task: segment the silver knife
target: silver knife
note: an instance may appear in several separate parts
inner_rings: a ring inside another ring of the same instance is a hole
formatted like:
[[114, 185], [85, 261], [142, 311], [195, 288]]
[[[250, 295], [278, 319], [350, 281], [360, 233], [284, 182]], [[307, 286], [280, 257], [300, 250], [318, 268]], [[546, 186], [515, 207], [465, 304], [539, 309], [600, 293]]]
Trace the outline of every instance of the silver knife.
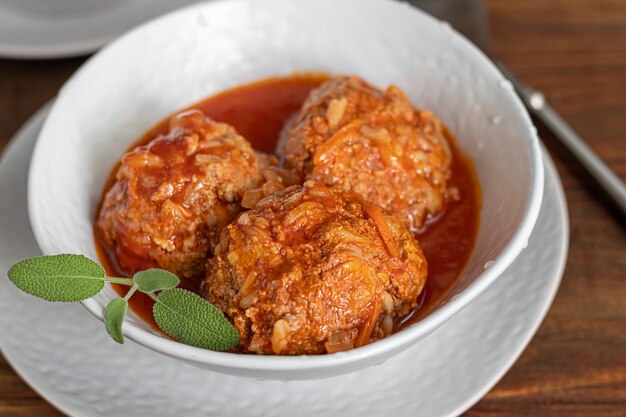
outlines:
[[509, 79], [530, 113], [536, 116], [554, 135], [560, 142], [599, 184], [621, 211], [622, 215], [626, 215], [626, 185], [565, 121], [553, 110], [542, 93], [528, 86], [521, 81], [503, 64], [492, 55], [489, 38], [486, 12], [483, 0], [405, 0], [409, 3], [443, 20], [447, 21], [457, 30], [465, 35], [481, 49], [498, 67], [505, 77]]

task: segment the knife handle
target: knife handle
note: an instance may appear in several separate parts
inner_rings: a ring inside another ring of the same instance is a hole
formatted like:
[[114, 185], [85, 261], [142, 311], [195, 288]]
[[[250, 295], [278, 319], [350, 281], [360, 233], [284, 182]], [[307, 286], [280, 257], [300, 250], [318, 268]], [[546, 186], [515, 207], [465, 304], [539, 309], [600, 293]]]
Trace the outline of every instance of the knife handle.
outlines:
[[528, 110], [536, 116], [554, 135], [559, 141], [596, 181], [619, 208], [622, 214], [626, 215], [626, 185], [565, 121], [559, 116], [549, 104], [542, 93], [528, 86], [521, 81], [505, 66], [501, 62], [495, 61], [497, 65], [506, 78], [510, 80], [516, 91], [522, 99]]

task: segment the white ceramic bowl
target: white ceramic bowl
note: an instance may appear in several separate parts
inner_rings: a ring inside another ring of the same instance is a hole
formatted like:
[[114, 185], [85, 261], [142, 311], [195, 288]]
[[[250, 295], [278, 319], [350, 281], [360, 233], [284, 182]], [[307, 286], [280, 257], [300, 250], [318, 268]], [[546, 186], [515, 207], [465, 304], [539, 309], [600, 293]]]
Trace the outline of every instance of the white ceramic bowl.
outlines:
[[[486, 288], [510, 265], [525, 245], [536, 220], [542, 196], [543, 173], [537, 135], [526, 112], [507, 81], [478, 49], [446, 25], [402, 3], [379, 0], [318, 0], [314, 2], [234, 0], [199, 4], [167, 15], [133, 30], [92, 57], [63, 87], [41, 133], [32, 160], [29, 184], [29, 209], [32, 228], [44, 254], [82, 253], [96, 260], [92, 231], [95, 209], [109, 171], [130, 144], [155, 123], [175, 111], [222, 90], [268, 76], [285, 75], [295, 71], [321, 71], [359, 75], [382, 88], [393, 82], [406, 91], [416, 106], [435, 111], [457, 136], [459, 145], [475, 164], [482, 189], [481, 225], [474, 252], [460, 279], [433, 312], [416, 324], [388, 338], [351, 351], [329, 355], [290, 357], [242, 355], [204, 350], [177, 343], [154, 332], [132, 313], [125, 324], [125, 336], [149, 348], [191, 364], [226, 373], [271, 379], [313, 379], [349, 372], [380, 363], [430, 334]], [[100, 294], [82, 304], [100, 319], [106, 303], [116, 294], [108, 287]]]

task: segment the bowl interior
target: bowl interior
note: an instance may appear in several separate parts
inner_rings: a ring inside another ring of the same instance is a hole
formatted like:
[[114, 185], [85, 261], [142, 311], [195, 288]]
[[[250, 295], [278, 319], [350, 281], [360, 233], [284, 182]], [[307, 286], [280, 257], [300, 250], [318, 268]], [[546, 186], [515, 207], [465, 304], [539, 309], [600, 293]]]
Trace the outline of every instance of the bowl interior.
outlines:
[[[433, 110], [457, 137], [459, 146], [474, 162], [482, 189], [481, 225], [475, 249], [461, 277], [429, 318], [379, 344], [390, 346], [405, 338], [424, 335], [453, 314], [504, 270], [521, 250], [530, 233], [539, 208], [543, 181], [537, 139], [529, 118], [508, 83], [477, 49], [445, 25], [400, 3], [378, 0], [319, 0], [315, 2], [293, 2], [288, 0], [236, 1], [204, 3], [173, 13], [132, 31], [90, 59], [62, 89], [40, 135], [31, 167], [29, 190], [29, 212], [35, 235], [44, 253], [82, 253], [96, 260], [92, 231], [95, 209], [111, 168], [125, 151], [144, 131], [169, 114], [224, 89], [270, 76], [286, 75], [296, 71], [320, 71], [358, 75], [381, 88], [394, 83], [407, 93], [415, 106]], [[98, 314], [115, 293], [110, 288], [87, 303], [91, 311]], [[151, 329], [131, 313], [127, 328], [136, 336]]]

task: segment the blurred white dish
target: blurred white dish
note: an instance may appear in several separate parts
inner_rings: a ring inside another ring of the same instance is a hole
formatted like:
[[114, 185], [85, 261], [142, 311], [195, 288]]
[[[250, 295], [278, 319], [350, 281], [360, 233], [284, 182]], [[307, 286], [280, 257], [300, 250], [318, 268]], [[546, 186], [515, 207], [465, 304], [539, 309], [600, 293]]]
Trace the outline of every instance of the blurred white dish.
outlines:
[[111, 341], [100, 322], [75, 304], [48, 303], [20, 292], [3, 277], [10, 266], [23, 258], [41, 255], [28, 224], [26, 194], [27, 169], [33, 145], [46, 113], [43, 109], [29, 121], [7, 148], [0, 164], [0, 216], [0, 338], [0, 349], [16, 371], [45, 398], [68, 415], [78, 417], [110, 417], [233, 416], [245, 417], [297, 415], [302, 417], [317, 416], [361, 417], [371, 415], [405, 417], [458, 415], [479, 400], [511, 366], [535, 332], [548, 309], [558, 286], [566, 257], [568, 237], [567, 214], [562, 188], [553, 164], [547, 155], [545, 196], [538, 221], [529, 241], [529, 246], [492, 286], [430, 337], [380, 366], [329, 380], [280, 382], [255, 380], [210, 373], [149, 351], [131, 342], [121, 346]]
[[[69, 57], [91, 53], [133, 27], [141, 23], [174, 9], [196, 2], [198, 0], [60, 0], [0, 0], [0, 57], [34, 59]], [[73, 6], [76, 2], [81, 3], [80, 7]]]
[[[95, 14], [114, 6], [124, 0], [26, 0], [0, 0], [0, 4], [6, 6], [10, 9], [20, 13], [30, 15], [34, 17], [45, 17], [43, 18], [57, 17], [80, 14]], [[133, 0], [126, 0], [130, 2]]]
[[[96, 260], [92, 229], [96, 206], [110, 171], [124, 151], [148, 128], [169, 114], [219, 91], [264, 77], [306, 70], [356, 74], [381, 87], [393, 83], [401, 87], [418, 107], [433, 110], [457, 136], [459, 146], [474, 161], [482, 189], [483, 205], [476, 247], [463, 274], [436, 308], [421, 321], [383, 340], [351, 351], [327, 355], [290, 357], [243, 355], [203, 350], [177, 343], [156, 332], [132, 313], [125, 323], [125, 336], [156, 351], [214, 371], [270, 379], [313, 379], [347, 373], [380, 363], [433, 332], [491, 284], [508, 267], [526, 245], [538, 214], [543, 190], [543, 169], [536, 131], [522, 105], [509, 84], [479, 50], [446, 25], [402, 3], [379, 0], [319, 0], [315, 2], [294, 2], [289, 0], [245, 1], [234, 0], [199, 4], [159, 18], [128, 33], [88, 61], [63, 87], [40, 134], [33, 156], [29, 181], [29, 214], [35, 237], [44, 254], [82, 253]], [[118, 295], [108, 287], [101, 294], [82, 303], [99, 318], [109, 300]]]

